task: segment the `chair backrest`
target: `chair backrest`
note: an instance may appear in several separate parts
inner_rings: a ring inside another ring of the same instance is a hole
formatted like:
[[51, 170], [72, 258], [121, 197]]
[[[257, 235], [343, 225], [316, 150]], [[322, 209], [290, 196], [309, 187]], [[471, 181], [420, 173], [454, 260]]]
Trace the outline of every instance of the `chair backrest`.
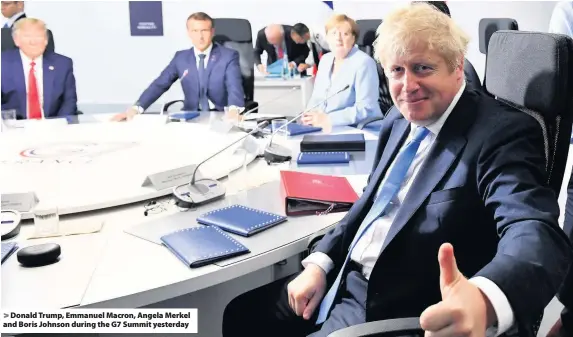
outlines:
[[376, 38], [376, 33], [377, 29], [382, 22], [382, 20], [378, 19], [365, 19], [361, 20], [355, 20], [359, 30], [359, 35], [357, 39], [356, 43], [361, 50], [371, 56], [373, 56], [373, 44]]
[[518, 30], [518, 24], [516, 20], [511, 18], [482, 18], [479, 23], [479, 48], [481, 53], [487, 54], [488, 46], [491, 37], [494, 32], [501, 30]]
[[464, 64], [464, 75], [465, 73], [466, 83], [467, 87], [472, 89], [481, 91], [482, 89], [482, 84], [480, 79], [475, 69], [469, 60], [465, 59]]
[[[17, 48], [14, 42], [12, 35], [12, 28], [1, 28], [1, 51], [3, 51]], [[55, 52], [55, 45], [53, 36], [52, 32], [48, 28], [48, 44], [46, 48], [46, 52]]]
[[249, 21], [245, 19], [227, 18], [217, 18], [213, 20], [214, 22], [215, 34], [213, 41], [232, 49], [238, 51], [240, 60], [240, 67], [243, 80], [243, 87], [245, 95], [245, 103], [254, 101], [254, 56], [251, 25]]
[[487, 58], [485, 89], [497, 99], [522, 111], [534, 117], [540, 123], [545, 139], [546, 165], [548, 172], [548, 183], [558, 196], [560, 190], [568, 154], [573, 117], [573, 39], [564, 35], [535, 32], [505, 31], [497, 31], [491, 37]]

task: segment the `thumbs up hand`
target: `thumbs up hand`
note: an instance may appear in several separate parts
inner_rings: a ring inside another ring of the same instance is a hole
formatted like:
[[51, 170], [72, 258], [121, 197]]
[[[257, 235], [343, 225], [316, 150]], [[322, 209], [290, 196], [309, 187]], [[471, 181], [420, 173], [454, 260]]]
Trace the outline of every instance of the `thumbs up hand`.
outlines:
[[495, 312], [488, 299], [477, 286], [473, 285], [458, 269], [452, 245], [448, 243], [441, 246], [438, 255], [440, 270], [440, 286], [442, 301], [427, 308], [422, 314], [420, 318], [421, 327], [426, 331], [425, 337], [457, 337], [461, 336], [474, 337], [485, 337], [487, 327], [495, 322]]

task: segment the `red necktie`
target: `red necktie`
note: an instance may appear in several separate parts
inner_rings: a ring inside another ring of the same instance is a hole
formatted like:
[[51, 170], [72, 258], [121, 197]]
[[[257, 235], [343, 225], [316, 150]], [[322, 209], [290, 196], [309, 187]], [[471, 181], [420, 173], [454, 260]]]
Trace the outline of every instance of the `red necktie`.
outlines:
[[278, 49], [278, 59], [282, 59], [284, 57], [284, 53], [282, 47], [280, 46], [276, 49]]
[[40, 101], [38, 87], [34, 69], [35, 62], [31, 62], [31, 67], [29, 72], [28, 83], [29, 81], [28, 88], [28, 108], [29, 114], [28, 119], [41, 119], [42, 117]]

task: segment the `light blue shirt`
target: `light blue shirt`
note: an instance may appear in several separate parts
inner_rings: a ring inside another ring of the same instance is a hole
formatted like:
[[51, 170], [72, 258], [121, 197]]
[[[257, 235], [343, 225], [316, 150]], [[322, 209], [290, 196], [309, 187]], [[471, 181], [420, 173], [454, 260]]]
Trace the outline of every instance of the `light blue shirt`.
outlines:
[[[378, 103], [379, 93], [379, 79], [375, 60], [354, 46], [345, 59], [336, 73], [332, 75], [332, 69], [334, 61], [334, 53], [326, 53], [321, 59], [314, 85], [313, 93], [307, 105], [308, 110], [329, 97], [331, 97], [324, 103], [314, 108], [328, 113], [333, 126], [358, 124], [365, 119], [376, 116], [383, 116]], [[349, 84], [348, 89], [333, 96], [337, 91], [342, 89]]]
[[573, 38], [573, 1], [561, 1], [555, 7], [550, 21], [549, 30], [550, 33], [554, 33], [567, 35]]

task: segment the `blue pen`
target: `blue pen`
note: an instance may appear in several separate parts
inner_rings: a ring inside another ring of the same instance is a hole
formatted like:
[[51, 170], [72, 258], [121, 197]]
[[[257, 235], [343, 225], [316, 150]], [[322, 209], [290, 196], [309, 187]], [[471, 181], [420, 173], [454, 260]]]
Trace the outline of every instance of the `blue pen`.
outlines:
[[12, 220], [9, 220], [5, 221], [1, 221], [0, 224], [9, 224], [15, 222]]

